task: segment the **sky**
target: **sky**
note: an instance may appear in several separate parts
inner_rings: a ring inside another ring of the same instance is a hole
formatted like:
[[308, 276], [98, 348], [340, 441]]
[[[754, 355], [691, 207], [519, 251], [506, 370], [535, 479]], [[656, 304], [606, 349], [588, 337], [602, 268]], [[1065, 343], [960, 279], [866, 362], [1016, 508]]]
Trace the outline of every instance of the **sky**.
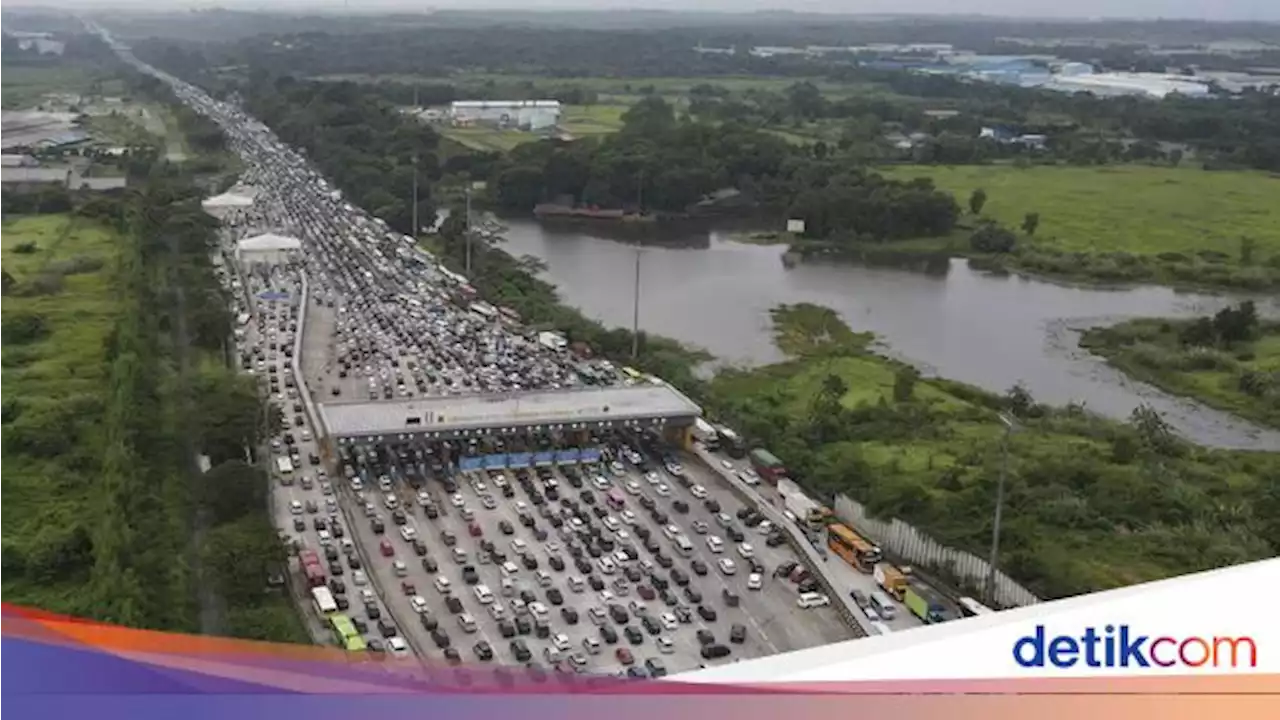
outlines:
[[202, 7], [291, 10], [347, 7], [367, 12], [372, 10], [481, 9], [610, 9], [627, 8], [737, 12], [774, 9], [828, 13], [961, 14], [980, 14], [992, 16], [1055, 18], [1178, 18], [1182, 19], [1280, 21], [1280, 0], [702, 0], [696, 3], [685, 0], [219, 0], [19, 0], [12, 5], [36, 5], [91, 8], [118, 7], [144, 7], [148, 9]]

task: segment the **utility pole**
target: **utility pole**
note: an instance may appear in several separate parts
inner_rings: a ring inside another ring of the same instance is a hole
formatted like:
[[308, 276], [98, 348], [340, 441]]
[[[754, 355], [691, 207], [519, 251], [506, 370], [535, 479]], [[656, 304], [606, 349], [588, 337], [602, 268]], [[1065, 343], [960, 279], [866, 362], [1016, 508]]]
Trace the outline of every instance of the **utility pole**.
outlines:
[[1002, 458], [997, 488], [997, 497], [994, 511], [992, 536], [989, 561], [988, 574], [986, 580], [985, 594], [988, 605], [994, 609], [995, 605], [995, 586], [998, 563], [999, 544], [1008, 465], [1008, 445], [1010, 436], [1015, 429], [1014, 421], [1000, 413], [999, 418], [1006, 428], [1001, 443]]
[[[640, 285], [641, 275], [641, 258], [643, 246], [643, 235], [638, 242], [635, 255], [635, 270], [633, 304], [633, 320], [631, 358], [634, 362], [638, 358], [639, 318]], [[643, 194], [644, 172], [642, 168], [639, 172], [638, 187], [638, 210], [643, 216]]]
[[[415, 244], [420, 231], [419, 214], [418, 166], [419, 164], [418, 149], [415, 141], [413, 160], [413, 177], [412, 186], [413, 190], [412, 205], [412, 235]], [[418, 90], [415, 84], [414, 91], [413, 111], [415, 122], [419, 122], [418, 115]]]
[[470, 277], [472, 262], [472, 239], [471, 216], [471, 187], [469, 181], [464, 191], [465, 197], [465, 273]]

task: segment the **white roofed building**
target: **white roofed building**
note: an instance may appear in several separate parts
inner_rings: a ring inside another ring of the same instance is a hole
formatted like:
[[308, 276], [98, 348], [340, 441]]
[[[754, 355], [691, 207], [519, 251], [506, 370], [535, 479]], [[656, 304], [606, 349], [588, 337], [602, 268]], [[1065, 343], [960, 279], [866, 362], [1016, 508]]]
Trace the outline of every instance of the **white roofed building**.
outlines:
[[450, 104], [450, 116], [454, 125], [492, 124], [507, 127], [531, 130], [541, 130], [555, 127], [559, 121], [561, 110], [561, 102], [554, 100], [528, 100], [524, 101], [456, 101]]
[[240, 240], [237, 244], [236, 251], [237, 260], [244, 265], [265, 264], [281, 264], [291, 262], [301, 252], [301, 241], [297, 238], [279, 235], [271, 233], [267, 233]]

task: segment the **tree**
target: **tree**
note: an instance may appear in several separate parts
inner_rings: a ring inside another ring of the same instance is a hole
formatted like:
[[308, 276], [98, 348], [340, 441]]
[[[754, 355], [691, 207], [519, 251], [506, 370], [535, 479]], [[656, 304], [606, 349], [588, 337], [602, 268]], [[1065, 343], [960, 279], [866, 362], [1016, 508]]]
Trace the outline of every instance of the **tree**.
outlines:
[[1018, 239], [1014, 233], [992, 222], [984, 222], [970, 235], [970, 245], [972, 249], [979, 252], [994, 253], [1007, 253], [1012, 252], [1016, 245]]
[[908, 401], [912, 398], [915, 386], [920, 376], [919, 372], [913, 367], [909, 366], [905, 366], [898, 369], [895, 375], [893, 390], [893, 397], [896, 402], [904, 402]]
[[1027, 417], [1033, 414], [1036, 404], [1031, 394], [1022, 383], [1017, 383], [1007, 391], [1005, 398], [1006, 405], [1011, 413], [1019, 417]]
[[981, 188], [976, 188], [971, 194], [968, 203], [970, 210], [973, 215], [980, 215], [988, 198], [986, 192]]
[[268, 478], [262, 469], [248, 465], [238, 460], [231, 460], [215, 466], [199, 479], [198, 495], [201, 505], [210, 512], [214, 525], [232, 522], [261, 511], [266, 505]]
[[1170, 151], [1168, 156], [1170, 163], [1173, 167], [1178, 167], [1184, 156], [1183, 150], [1179, 148], [1175, 148]]
[[1033, 236], [1040, 222], [1040, 213], [1032, 212], [1026, 214], [1022, 224], [1022, 228], [1025, 234], [1029, 236]]
[[1149, 405], [1143, 404], [1134, 409], [1130, 418], [1130, 424], [1137, 432], [1144, 445], [1153, 451], [1159, 453], [1166, 453], [1172, 448], [1174, 437], [1171, 429], [1161, 414]]

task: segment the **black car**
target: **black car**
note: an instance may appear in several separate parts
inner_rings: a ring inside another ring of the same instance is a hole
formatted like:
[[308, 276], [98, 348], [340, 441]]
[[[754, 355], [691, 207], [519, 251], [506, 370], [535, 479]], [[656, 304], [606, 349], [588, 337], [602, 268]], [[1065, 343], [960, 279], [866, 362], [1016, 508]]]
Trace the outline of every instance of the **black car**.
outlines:
[[648, 658], [645, 662], [645, 667], [651, 677], [656, 678], [664, 677], [667, 673], [665, 666], [659, 658]]
[[716, 514], [722, 510], [720, 504], [715, 498], [709, 498], [703, 502], [705, 508], [709, 513]]
[[736, 623], [731, 626], [730, 635], [730, 641], [736, 644], [741, 644], [745, 642], [747, 630], [745, 626], [741, 624]]
[[751, 515], [753, 511], [747, 507], [742, 507], [735, 513], [736, 517], [740, 520], [744, 520]]
[[366, 603], [364, 607], [367, 617], [371, 620], [378, 620], [381, 616], [380, 608], [374, 603]]
[[616, 644], [618, 641], [618, 633], [610, 626], [604, 625], [599, 628], [599, 633], [603, 642], [610, 645]]
[[451, 640], [447, 633], [438, 628], [431, 632], [431, 636], [435, 644], [440, 648], [448, 648], [451, 644]]
[[500, 635], [505, 639], [513, 638], [517, 633], [517, 629], [511, 622], [505, 621], [500, 621], [498, 624]]
[[562, 607], [560, 613], [563, 620], [569, 625], [576, 625], [579, 621], [579, 614], [573, 607]]
[[520, 635], [527, 635], [531, 634], [533, 629], [532, 624], [526, 617], [522, 616], [516, 618], [515, 623], [516, 632]]
[[648, 676], [645, 670], [642, 666], [636, 666], [634, 665], [627, 668], [626, 673], [626, 677], [634, 679], [646, 679]]
[[732, 525], [725, 528], [726, 535], [734, 542], [742, 543], [745, 539], [745, 534], [737, 527]]
[[373, 532], [380, 535], [385, 533], [385, 526], [384, 522], [377, 518], [374, 518], [371, 522], [371, 527]]
[[520, 557], [525, 570], [538, 570], [539, 564], [535, 556], [534, 555], [526, 553]]
[[756, 557], [747, 558], [747, 563], [750, 569], [750, 572], [754, 573], [763, 574], [766, 569], [762, 562]]
[[440, 536], [443, 544], [448, 547], [452, 547], [456, 545], [457, 541], [457, 536], [453, 533], [447, 530], [442, 530]]
[[789, 577], [799, 563], [792, 561], [785, 561], [778, 566], [773, 573], [775, 577]]
[[591, 572], [592, 568], [591, 563], [583, 557], [576, 557], [574, 563], [576, 568], [580, 573], [587, 574]]
[[664, 577], [655, 573], [651, 578], [650, 581], [656, 591], [666, 591], [670, 586], [669, 581]]
[[301, 518], [294, 518], [293, 523], [294, 530], [297, 532], [305, 532], [306, 528], [306, 522]]
[[605, 588], [605, 583], [599, 576], [593, 575], [588, 576], [588, 582], [593, 591], [600, 592]]
[[424, 629], [430, 632], [435, 630], [439, 627], [439, 623], [435, 616], [429, 613], [423, 613], [419, 615], [420, 623]]
[[708, 573], [708, 567], [703, 561], [696, 559], [691, 562], [690, 567], [694, 574], [700, 576], [706, 576]]
[[530, 590], [526, 589], [521, 591], [519, 596], [522, 601], [527, 604], [530, 604], [537, 601], [537, 596]]
[[815, 592], [819, 589], [820, 584], [817, 578], [810, 577], [797, 584], [797, 590], [802, 593], [809, 592]]
[[428, 549], [425, 543], [420, 539], [415, 538], [413, 542], [413, 546], [415, 554], [420, 557], [424, 557], [427, 555]]
[[461, 614], [464, 610], [464, 608], [461, 600], [454, 596], [449, 596], [446, 600], [446, 605], [451, 614]]
[[558, 572], [563, 572], [565, 569], [565, 562], [559, 555], [553, 554], [549, 556], [548, 561], [549, 566], [554, 570]]
[[428, 519], [437, 519], [439, 516], [439, 511], [436, 506], [432, 505], [428, 505], [424, 507], [424, 513]]
[[649, 511], [653, 510], [656, 506], [656, 502], [650, 497], [646, 495], [640, 497], [639, 503], [644, 509]]
[[738, 607], [740, 603], [740, 597], [735, 593], [727, 588], [722, 589], [722, 597], [727, 607]]
[[430, 556], [421, 558], [421, 564], [424, 571], [428, 573], [434, 574], [438, 572], [438, 563]]
[[350, 607], [350, 603], [345, 595], [334, 595], [335, 604], [339, 611], [346, 612]]
[[352, 618], [352, 624], [356, 631], [362, 635], [368, 633], [369, 629], [368, 624], [359, 618]]
[[655, 618], [650, 615], [645, 615], [641, 617], [641, 624], [650, 635], [656, 635], [660, 634], [662, 630], [662, 626]]
[[349, 568], [353, 570], [361, 569], [362, 563], [359, 557], [356, 553], [353, 552], [347, 555], [347, 563]]
[[629, 618], [627, 610], [619, 604], [614, 604], [609, 606], [608, 610], [611, 618], [614, 622], [620, 625], [624, 625], [628, 622]]
[[639, 525], [633, 529], [634, 534], [642, 540], [648, 540], [651, 536], [651, 531], [647, 526]]
[[690, 578], [688, 575], [678, 568], [672, 569], [670, 574], [671, 582], [680, 587], [684, 587], [688, 586], [690, 582]]
[[710, 622], [714, 622], [717, 618], [717, 614], [715, 610], [705, 605], [698, 605], [697, 610], [698, 615], [705, 621]]
[[503, 535], [510, 536], [514, 534], [514, 527], [510, 522], [506, 520], [502, 520], [499, 524], [499, 530]]
[[470, 585], [477, 585], [481, 579], [475, 567], [471, 565], [465, 565], [462, 570], [462, 576], [465, 584]]
[[331, 523], [330, 531], [335, 538], [342, 539], [345, 535], [345, 531], [342, 525], [335, 521]]
[[461, 664], [462, 660], [460, 653], [457, 648], [451, 647], [444, 648], [444, 656], [448, 664], [452, 666], [456, 666]]
[[786, 543], [786, 538], [782, 533], [774, 532], [768, 536], [765, 543], [767, 547], [778, 547]]
[[661, 592], [660, 596], [663, 602], [670, 607], [673, 607], [677, 605], [679, 601], [675, 594], [669, 590], [665, 590]]
[[660, 510], [655, 510], [651, 513], [651, 517], [658, 525], [665, 525], [669, 523], [670, 519], [666, 513]]
[[651, 553], [656, 553], [660, 551], [661, 547], [660, 543], [654, 538], [651, 536], [643, 540], [643, 545], [646, 550]]
[[664, 569], [671, 569], [674, 563], [672, 558], [660, 552], [654, 554], [654, 559], [656, 563]]
[[407, 518], [403, 510], [397, 509], [392, 512], [392, 519], [395, 524], [399, 526], [405, 525], [407, 521]]
[[474, 647], [474, 652], [477, 658], [482, 661], [491, 661], [494, 656], [493, 650], [487, 641], [479, 641]]
[[393, 637], [398, 634], [395, 625], [385, 620], [378, 620], [377, 625], [380, 635], [385, 638]]
[[705, 646], [713, 644], [715, 643], [714, 635], [707, 629], [704, 628], [697, 631], [696, 636], [700, 646]]
[[597, 505], [592, 508], [591, 512], [595, 517], [599, 519], [603, 519], [609, 515], [609, 511], [605, 508]]
[[331, 592], [336, 595], [344, 594], [346, 590], [344, 582], [337, 578], [330, 578], [328, 585]]
[[627, 566], [623, 571], [626, 578], [631, 582], [638, 583], [642, 581], [642, 575], [639, 569], [634, 566]]
[[533, 527], [535, 523], [535, 519], [527, 513], [520, 513], [518, 517], [521, 524], [526, 527]]
[[335, 561], [339, 559], [339, 553], [336, 547], [332, 545], [329, 545], [324, 548], [324, 554], [327, 561]]
[[534, 636], [540, 639], [545, 639], [550, 637], [550, 628], [549, 624], [540, 621], [534, 623]]
[[616, 548], [616, 543], [612, 538], [604, 537], [598, 538], [598, 545], [601, 550], [605, 552], [611, 552]]
[[564, 598], [562, 592], [557, 588], [551, 588], [546, 593], [548, 601], [555, 606], [561, 606], [564, 602]]
[[522, 640], [516, 639], [511, 642], [510, 647], [515, 660], [522, 663], [529, 662], [532, 658], [532, 654], [527, 645]]
[[594, 494], [589, 490], [584, 490], [579, 495], [580, 500], [587, 505], [596, 505], [596, 500]]
[[679, 514], [688, 514], [690, 511], [690, 506], [685, 500], [675, 500], [672, 505], [672, 509]]
[[623, 628], [623, 634], [632, 645], [641, 645], [644, 641], [644, 636], [638, 629], [633, 626], [628, 625]]
[[712, 644], [701, 647], [700, 654], [703, 659], [711, 660], [725, 657], [730, 654], [730, 650], [727, 646], [719, 644]]

